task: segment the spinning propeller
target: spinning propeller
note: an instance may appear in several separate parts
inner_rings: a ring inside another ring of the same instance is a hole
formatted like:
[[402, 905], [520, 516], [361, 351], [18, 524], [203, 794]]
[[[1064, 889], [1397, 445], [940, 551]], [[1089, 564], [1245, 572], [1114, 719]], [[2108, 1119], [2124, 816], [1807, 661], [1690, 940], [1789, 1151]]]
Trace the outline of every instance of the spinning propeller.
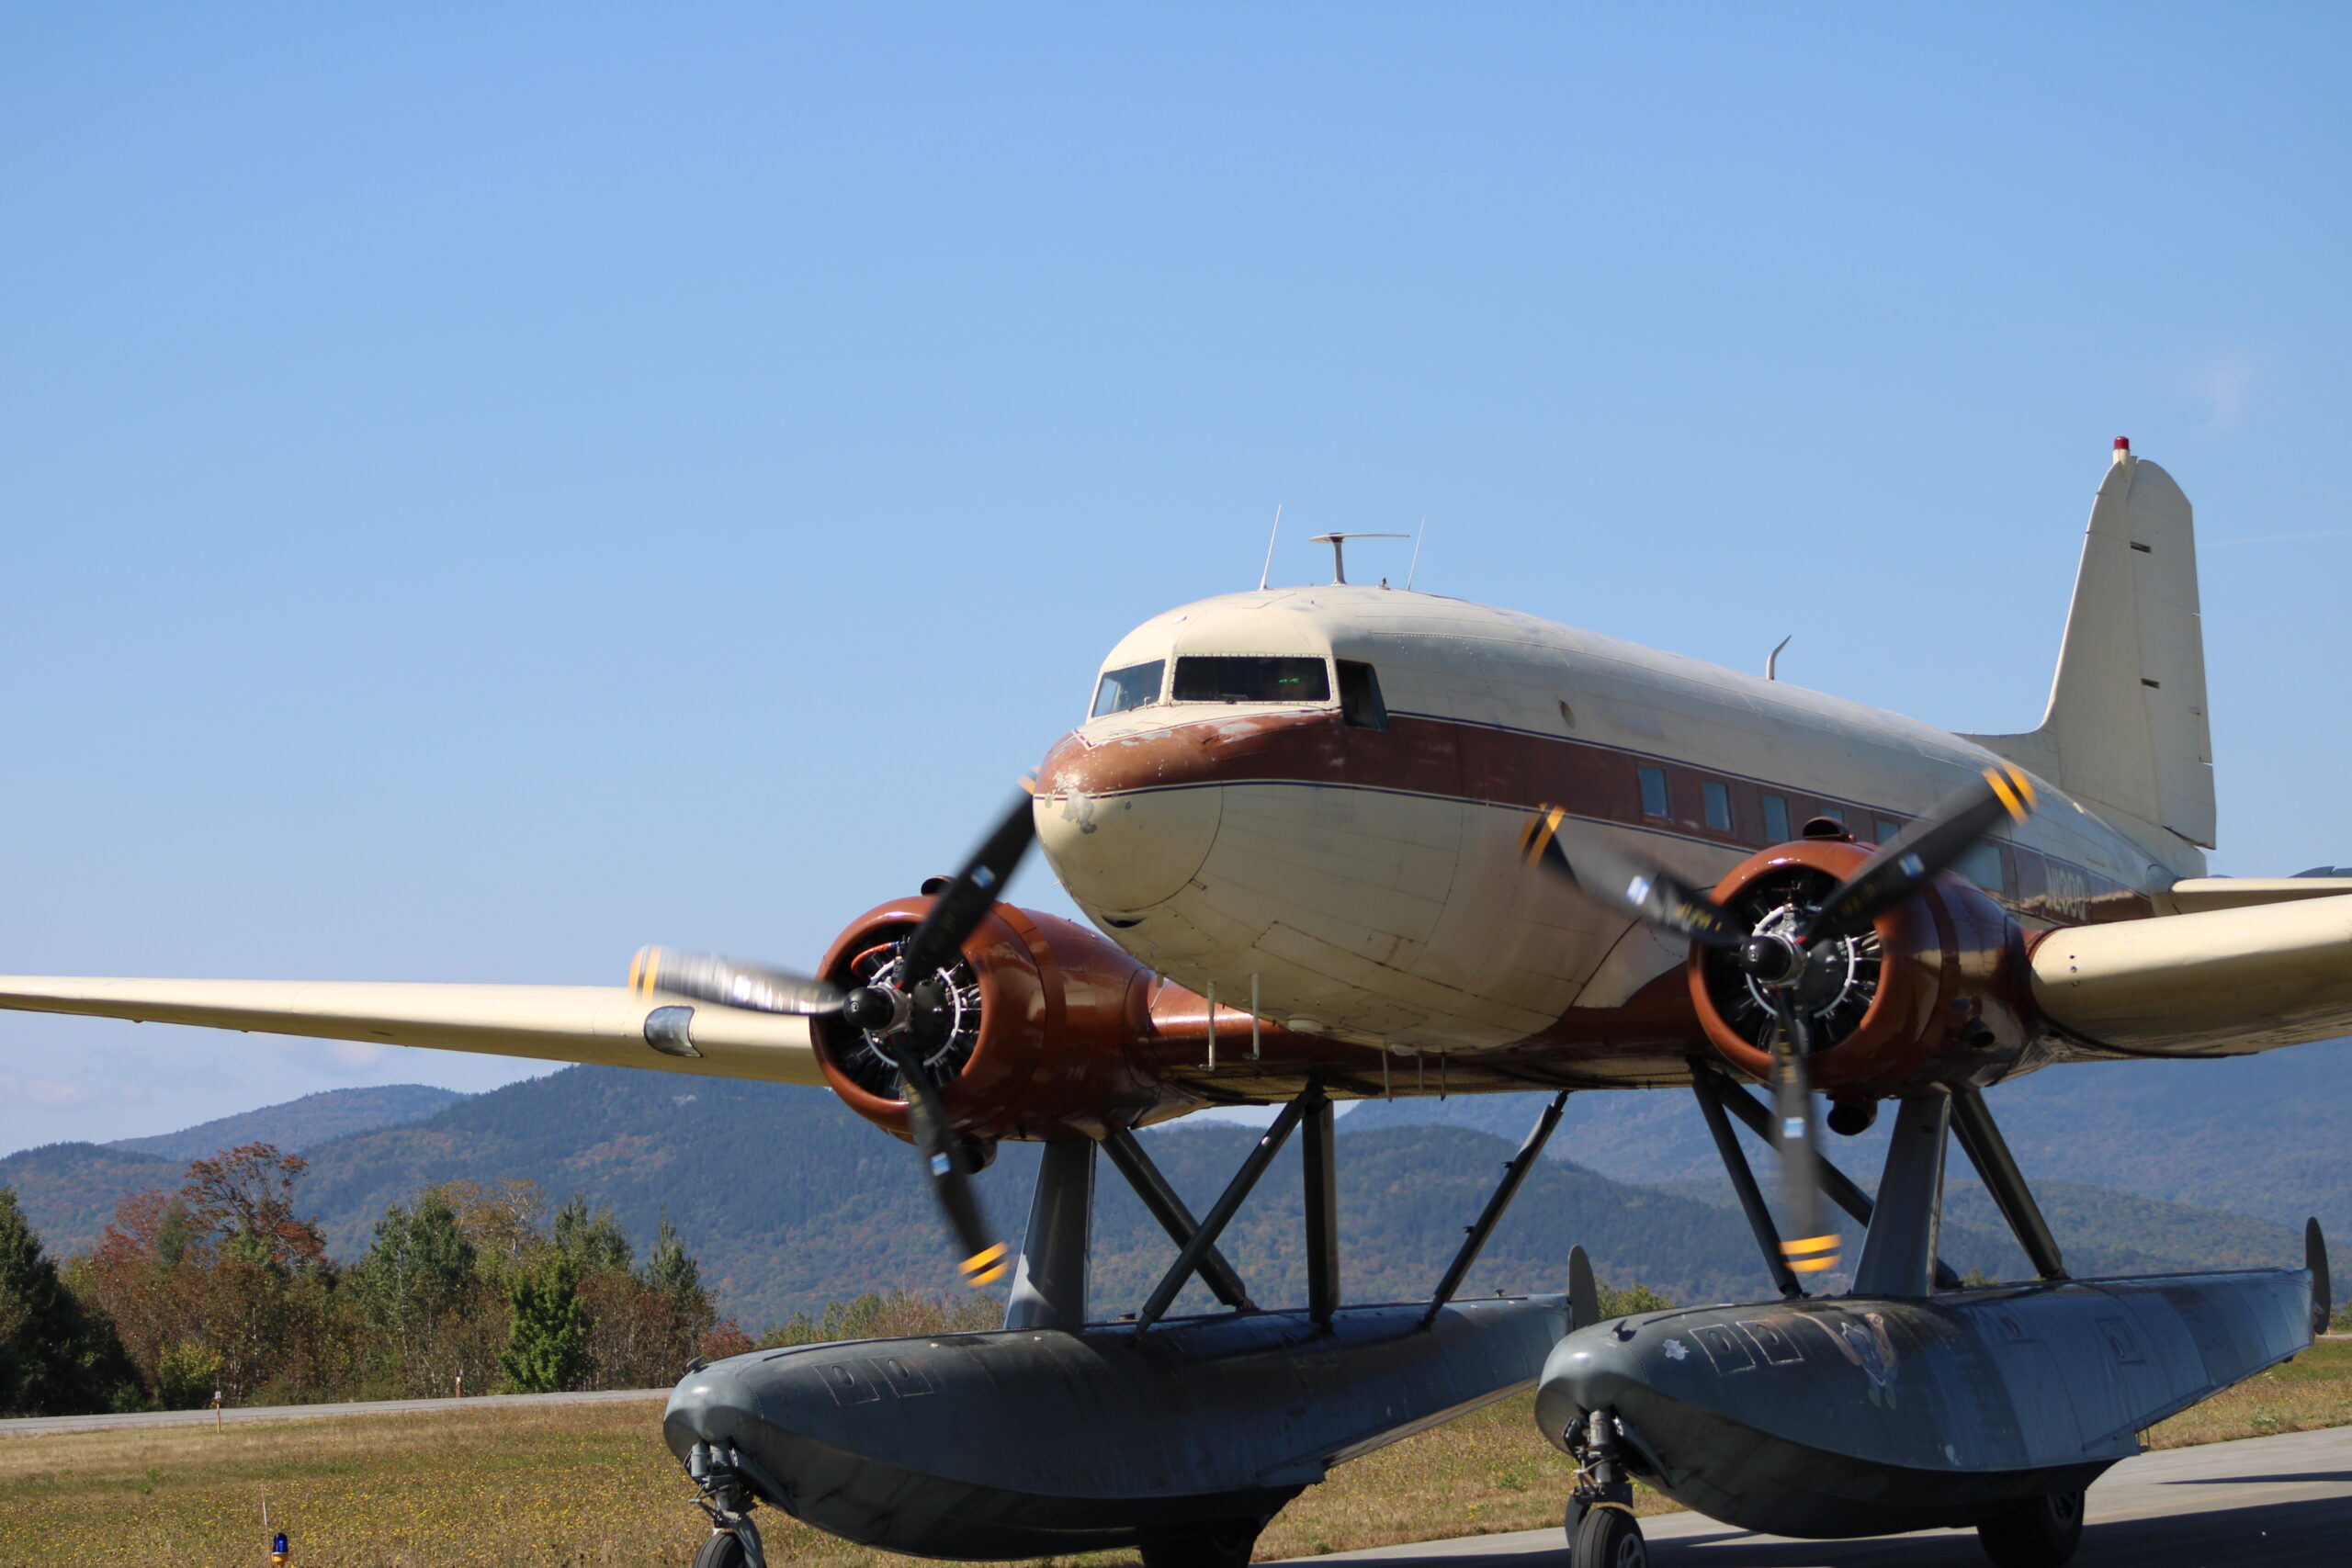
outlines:
[[1839, 1238], [1824, 1217], [1816, 1173], [1818, 1140], [1808, 1059], [1812, 1050], [1801, 1008], [1824, 978], [1820, 956], [1826, 944], [1866, 933], [1878, 919], [1913, 897], [2004, 818], [2021, 822], [2034, 807], [2034, 791], [2021, 771], [2004, 765], [1987, 770], [1875, 852], [1798, 924], [1747, 931], [1712, 897], [1645, 857], [1579, 832], [1573, 858], [1560, 840], [1569, 815], [1560, 807], [1541, 807], [1521, 835], [1521, 859], [1575, 884], [1583, 893], [1701, 945], [1726, 951], [1767, 1002], [1777, 1024], [1771, 1051], [1777, 1148], [1782, 1159], [1784, 1211], [1796, 1237], [1781, 1244], [1787, 1265], [1794, 1273], [1822, 1273], [1838, 1263]]
[[932, 1189], [964, 1256], [958, 1267], [967, 1285], [996, 1283], [1007, 1272], [1009, 1250], [988, 1228], [969, 1182], [975, 1168], [964, 1143], [954, 1136], [937, 1092], [922, 1068], [922, 1050], [943, 1043], [951, 1026], [947, 987], [941, 977], [989, 912], [1035, 836], [1031, 798], [1026, 789], [943, 893], [876, 983], [849, 987], [762, 965], [648, 946], [632, 963], [630, 987], [640, 994], [666, 993], [721, 1006], [760, 1012], [804, 1015], [835, 1014], [865, 1035], [898, 1067], [914, 1143], [925, 1159]]

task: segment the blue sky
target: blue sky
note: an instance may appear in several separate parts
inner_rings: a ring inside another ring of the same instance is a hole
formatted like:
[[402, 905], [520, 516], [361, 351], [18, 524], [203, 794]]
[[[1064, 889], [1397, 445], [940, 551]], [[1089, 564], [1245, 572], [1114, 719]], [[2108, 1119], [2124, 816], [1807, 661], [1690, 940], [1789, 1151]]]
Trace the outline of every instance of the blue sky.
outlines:
[[[648, 939], [809, 962], [852, 914], [954, 863], [1015, 778], [1078, 714], [1102, 649], [1167, 604], [1253, 583], [1274, 504], [1288, 508], [1275, 578], [1319, 575], [1312, 531], [1428, 527], [1420, 583], [1747, 668], [1792, 631], [1783, 676], [1965, 729], [2030, 726], [2045, 694], [2086, 506], [2118, 434], [2171, 469], [2199, 506], [2223, 840], [2217, 870], [2271, 874], [2352, 857], [2341, 810], [2352, 515], [2337, 469], [2351, 400], [2349, 15], [2339, 7], [1586, 6], [12, 6], [0, 19], [0, 529], [5, 529], [5, 964], [17, 972], [611, 982]], [[0, 1146], [146, 1134], [335, 1084], [423, 1080], [481, 1089], [527, 1069], [466, 1058], [17, 1016], [0, 1021]], [[1034, 866], [1016, 896], [1058, 904]]]

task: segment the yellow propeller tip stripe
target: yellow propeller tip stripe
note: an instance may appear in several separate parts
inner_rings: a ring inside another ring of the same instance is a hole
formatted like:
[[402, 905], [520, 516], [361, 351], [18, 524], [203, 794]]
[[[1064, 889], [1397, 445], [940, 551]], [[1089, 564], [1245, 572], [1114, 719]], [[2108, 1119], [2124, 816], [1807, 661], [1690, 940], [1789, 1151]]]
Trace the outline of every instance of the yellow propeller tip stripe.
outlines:
[[1835, 1254], [1839, 1246], [1839, 1238], [1833, 1234], [1814, 1237], [1784, 1240], [1781, 1246], [1784, 1255], [1792, 1258], [1804, 1255], [1825, 1252]]
[[2015, 766], [2004, 766], [1984, 770], [1984, 776], [2013, 820], [2022, 822], [2035, 808], [2035, 793], [2030, 779]]
[[999, 1242], [967, 1258], [959, 1266], [967, 1284], [976, 1287], [995, 1282], [1006, 1274], [1007, 1244]]
[[654, 989], [661, 954], [659, 947], [647, 947], [639, 950], [631, 962], [629, 987], [640, 993], [650, 993]]
[[1539, 807], [1523, 829], [1521, 838], [1521, 857], [1529, 864], [1536, 863], [1549, 845], [1566, 814], [1564, 808], [1546, 805]]
[[1792, 1271], [1802, 1273], [1813, 1273], [1825, 1271], [1837, 1266], [1838, 1258], [1836, 1254], [1818, 1258], [1789, 1260], [1789, 1266]]

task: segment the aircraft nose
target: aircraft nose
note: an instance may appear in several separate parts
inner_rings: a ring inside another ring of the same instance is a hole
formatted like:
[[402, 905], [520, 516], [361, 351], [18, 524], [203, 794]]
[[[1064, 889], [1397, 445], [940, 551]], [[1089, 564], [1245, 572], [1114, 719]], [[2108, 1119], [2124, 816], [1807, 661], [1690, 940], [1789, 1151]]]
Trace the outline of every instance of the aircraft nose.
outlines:
[[1212, 783], [1170, 776], [1165, 759], [1153, 756], [1151, 748], [1114, 742], [1087, 749], [1073, 739], [1056, 748], [1041, 769], [1035, 812], [1040, 847], [1064, 886], [1089, 913], [1118, 919], [1138, 914], [1177, 894], [1200, 870], [1214, 845], [1222, 818], [1221, 791]]

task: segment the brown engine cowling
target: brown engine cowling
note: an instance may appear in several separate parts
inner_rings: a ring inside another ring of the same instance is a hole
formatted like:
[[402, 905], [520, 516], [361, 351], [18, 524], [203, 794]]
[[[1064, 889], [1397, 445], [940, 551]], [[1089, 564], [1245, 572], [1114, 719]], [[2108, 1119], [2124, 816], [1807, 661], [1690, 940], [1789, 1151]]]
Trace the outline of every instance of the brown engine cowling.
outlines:
[[[1838, 1101], [1860, 1102], [1897, 1096], [1936, 1085], [1981, 1087], [1996, 1080], [2015, 1066], [2033, 1032], [2022, 931], [2011, 916], [1973, 885], [1949, 873], [1881, 919], [1867, 936], [1815, 944], [1827, 955], [1838, 989], [1809, 992], [1804, 1013], [1815, 1048], [1810, 1062], [1815, 1088]], [[1871, 856], [1871, 848], [1848, 840], [1809, 840], [1772, 847], [1740, 863], [1718, 885], [1713, 897], [1745, 930], [1787, 919], [1798, 901], [1816, 902]], [[1770, 1082], [1770, 1014], [1728, 953], [1700, 947], [1690, 964], [1690, 992], [1710, 1042], [1736, 1072]]]
[[[1160, 1076], [1147, 1045], [1159, 1032], [1152, 1014], [1191, 997], [1170, 986], [1155, 987], [1152, 973], [1093, 931], [1055, 917], [999, 903], [963, 947], [951, 1001], [954, 1017], [950, 1037], [924, 1059], [953, 1128], [983, 1146], [1005, 1137], [1054, 1139], [1129, 1127], [1195, 1108], [1201, 1101]], [[831, 1088], [860, 1115], [900, 1137], [908, 1135], [896, 1067], [856, 1030], [836, 1016], [811, 1020], [816, 1053]], [[895, 944], [912, 933], [934, 901], [921, 895], [883, 904], [854, 921], [826, 953], [820, 975], [847, 987], [874, 981], [895, 961]]]

